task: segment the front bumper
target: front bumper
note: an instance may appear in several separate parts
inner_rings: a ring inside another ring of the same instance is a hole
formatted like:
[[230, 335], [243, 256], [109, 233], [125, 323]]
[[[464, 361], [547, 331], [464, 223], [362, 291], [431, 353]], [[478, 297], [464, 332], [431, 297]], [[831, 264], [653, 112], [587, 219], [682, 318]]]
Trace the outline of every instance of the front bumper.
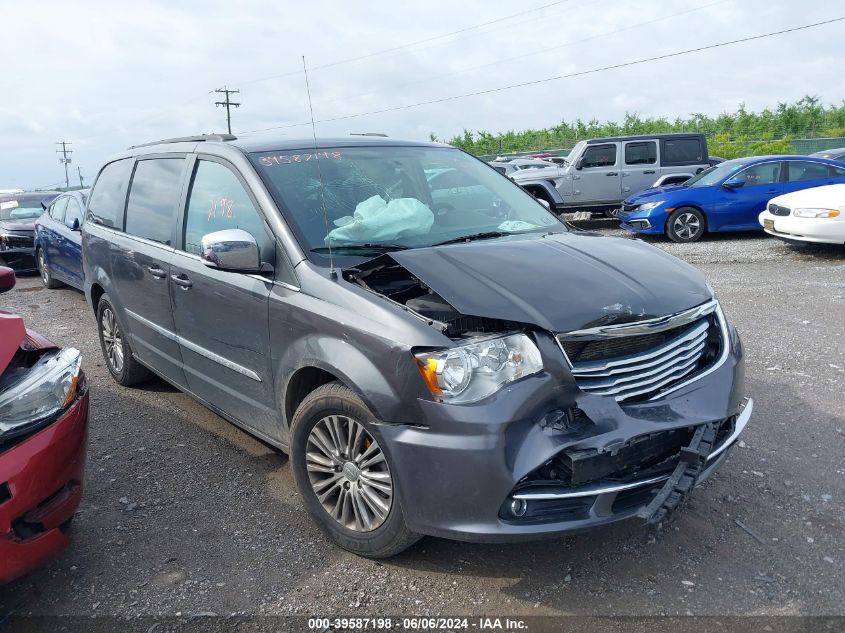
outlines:
[[[507, 515], [506, 510], [514, 497], [518, 498], [527, 477], [564, 450], [579, 449], [611, 452], [638, 437], [732, 419], [736, 432], [719, 440], [698, 481], [708, 478], [724, 460], [750, 417], [751, 406], [743, 400], [744, 369], [741, 344], [734, 329], [730, 327], [731, 348], [724, 362], [707, 375], [659, 399], [629, 404], [579, 390], [562, 360], [556, 365], [554, 342], [538, 340], [546, 364], [545, 373], [512, 384], [481, 405], [457, 406], [420, 400], [428, 424], [426, 428], [395, 424], [380, 425], [375, 429], [389, 457], [403, 504], [403, 512], [410, 529], [418, 533], [470, 541], [513, 541], [549, 537], [579, 531], [631, 518], [652, 501], [666, 477], [624, 488], [608, 486], [606, 481], [590, 482], [595, 488], [573, 486], [556, 490], [544, 489], [547, 499], [524, 497], [529, 504], [540, 502], [550, 509], [524, 519]], [[543, 425], [551, 413], [575, 406], [593, 421], [589, 431], [580, 433]]]
[[89, 397], [87, 390], [57, 420], [39, 431], [0, 453], [0, 583], [8, 582], [34, 569], [59, 553], [69, 542], [61, 527], [72, 518], [81, 498], [88, 425]]
[[[845, 244], [845, 218], [801, 218], [793, 216], [776, 216], [764, 210], [759, 216], [759, 224], [763, 226], [766, 233], [788, 241], [797, 241], [817, 243]], [[774, 221], [774, 230], [766, 229], [763, 222], [768, 219]]]
[[17, 272], [32, 272], [37, 270], [37, 266], [35, 256], [35, 250], [34, 245], [29, 248], [16, 248], [0, 250], [0, 266], [5, 266], [11, 268]]
[[618, 216], [620, 227], [629, 231], [637, 233], [650, 234], [662, 234], [664, 231], [666, 214], [662, 213], [660, 218], [654, 216], [652, 211], [643, 212], [637, 211], [625, 213], [624, 208]]

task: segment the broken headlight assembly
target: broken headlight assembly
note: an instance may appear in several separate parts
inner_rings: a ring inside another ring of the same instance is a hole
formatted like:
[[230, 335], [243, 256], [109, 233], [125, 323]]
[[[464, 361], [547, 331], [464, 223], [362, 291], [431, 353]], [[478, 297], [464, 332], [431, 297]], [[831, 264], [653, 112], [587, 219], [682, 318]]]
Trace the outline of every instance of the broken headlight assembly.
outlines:
[[467, 404], [481, 400], [493, 394], [506, 385], [527, 376], [540, 372], [543, 368], [540, 352], [531, 338], [527, 334], [519, 333], [504, 336], [479, 338], [449, 349], [423, 352], [415, 354], [418, 367], [427, 386], [435, 398], [451, 404]]
[[78, 388], [81, 368], [81, 356], [79, 351], [73, 348], [67, 348], [54, 353], [46, 354], [31, 367], [12, 378], [11, 384], [5, 386], [0, 394], [0, 441], [29, 431], [40, 422], [51, 418], [72, 403], [76, 397]]

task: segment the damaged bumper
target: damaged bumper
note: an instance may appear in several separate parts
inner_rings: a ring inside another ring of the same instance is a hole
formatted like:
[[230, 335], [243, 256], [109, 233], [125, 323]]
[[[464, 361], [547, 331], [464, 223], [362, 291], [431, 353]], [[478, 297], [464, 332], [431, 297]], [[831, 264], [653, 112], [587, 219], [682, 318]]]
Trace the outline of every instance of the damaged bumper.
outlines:
[[728, 325], [729, 351], [710, 372], [663, 396], [629, 403], [580, 389], [553, 337], [538, 337], [546, 371], [508, 386], [492, 398], [476, 405], [459, 406], [420, 400], [425, 425], [385, 424], [377, 428], [391, 457], [409, 528], [420, 533], [468, 541], [513, 541], [565, 534], [640, 516], [667, 486], [697, 430], [707, 424], [716, 432], [689, 489], [711, 475], [725, 459], [750, 419], [753, 403], [743, 397], [744, 374], [741, 343], [734, 329]]
[[72, 517], [81, 499], [86, 450], [89, 398], [87, 389], [77, 399], [59, 418], [46, 427], [8, 447], [0, 447], [0, 583], [8, 582], [39, 566], [59, 553], [70, 542], [62, 529]]

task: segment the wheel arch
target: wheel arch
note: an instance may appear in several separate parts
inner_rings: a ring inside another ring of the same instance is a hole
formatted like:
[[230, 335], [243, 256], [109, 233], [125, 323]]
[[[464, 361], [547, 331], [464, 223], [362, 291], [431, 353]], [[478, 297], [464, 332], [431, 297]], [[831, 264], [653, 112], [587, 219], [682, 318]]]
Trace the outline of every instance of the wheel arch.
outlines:
[[710, 231], [709, 224], [709, 219], [707, 214], [700, 204], [694, 203], [681, 203], [672, 208], [674, 210], [666, 215], [663, 225], [664, 236], [668, 230], [668, 222], [670, 217], [678, 210], [686, 208], [691, 208], [701, 213], [704, 223], [704, 233], [706, 234]]

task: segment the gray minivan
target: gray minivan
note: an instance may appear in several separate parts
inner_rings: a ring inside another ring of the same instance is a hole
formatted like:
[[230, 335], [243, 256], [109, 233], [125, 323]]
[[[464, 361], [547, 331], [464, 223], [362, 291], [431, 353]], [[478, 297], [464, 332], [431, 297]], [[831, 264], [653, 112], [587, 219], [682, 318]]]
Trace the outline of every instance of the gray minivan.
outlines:
[[424, 534], [473, 541], [505, 541], [556, 535], [635, 517], [658, 523], [721, 464], [751, 416], [751, 401], [744, 398], [742, 344], [698, 270], [643, 242], [574, 231], [524, 191], [464, 151], [438, 144], [355, 137], [316, 141], [222, 135], [176, 139], [131, 148], [102, 167], [90, 195], [83, 232], [85, 291], [96, 320], [106, 365], [116, 382], [128, 386], [156, 373], [227, 419], [287, 453], [305, 509], [337, 544], [359, 554], [376, 557], [395, 555]]
[[579, 141], [570, 152], [563, 167], [541, 172], [519, 171], [509, 175], [515, 182], [559, 212], [583, 210], [592, 211], [603, 211], [614, 218], [624, 199], [652, 186], [661, 176], [682, 175], [688, 178], [709, 167], [707, 141], [702, 133], [673, 133], [641, 136], [627, 136], [600, 138]]

